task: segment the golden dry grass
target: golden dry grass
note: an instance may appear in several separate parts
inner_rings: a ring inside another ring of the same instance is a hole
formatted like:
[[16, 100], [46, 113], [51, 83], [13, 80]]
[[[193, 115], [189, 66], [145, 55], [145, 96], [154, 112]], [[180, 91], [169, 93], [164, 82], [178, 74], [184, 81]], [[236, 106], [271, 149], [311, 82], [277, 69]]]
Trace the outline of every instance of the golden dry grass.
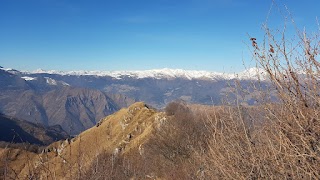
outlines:
[[[148, 139], [153, 130], [154, 121], [156, 120], [155, 116], [161, 116], [161, 113], [157, 113], [155, 110], [147, 108], [144, 103], [136, 103], [126, 109], [123, 109], [116, 113], [101, 120], [98, 127], [96, 126], [82, 133], [73, 139], [54, 143], [47, 148], [50, 152], [39, 154], [24, 152], [22, 150], [18, 150], [5, 149], [1, 150], [1, 157], [4, 157], [5, 152], [9, 152], [9, 157], [13, 157], [18, 152], [22, 155], [18, 155], [16, 159], [10, 158], [7, 163], [12, 167], [17, 168], [17, 177], [26, 177], [30, 176], [30, 171], [39, 171], [40, 176], [43, 177], [49, 175], [54, 179], [71, 179], [86, 171], [89, 166], [91, 165], [94, 158], [103, 153], [114, 154], [125, 154], [131, 152], [131, 149], [136, 149]], [[23, 164], [29, 164], [32, 166], [23, 166]]]

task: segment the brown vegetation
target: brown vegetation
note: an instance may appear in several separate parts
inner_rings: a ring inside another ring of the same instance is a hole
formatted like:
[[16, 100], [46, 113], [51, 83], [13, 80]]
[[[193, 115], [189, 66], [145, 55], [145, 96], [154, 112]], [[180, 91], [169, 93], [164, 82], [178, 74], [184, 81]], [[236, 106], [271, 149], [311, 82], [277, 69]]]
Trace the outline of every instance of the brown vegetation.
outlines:
[[[253, 48], [252, 53], [257, 62], [257, 67], [266, 72], [266, 78], [272, 84], [271, 89], [264, 91], [259, 100], [259, 105], [254, 107], [249, 116], [244, 114], [244, 108], [241, 104], [242, 100], [240, 95], [234, 104], [232, 103], [221, 111], [212, 115], [208, 118], [211, 131], [211, 137], [208, 141], [209, 151], [203, 161], [206, 165], [207, 176], [216, 179], [320, 179], [320, 122], [319, 109], [320, 95], [319, 86], [320, 67], [318, 56], [320, 43], [318, 36], [308, 37], [306, 32], [297, 32], [298, 40], [290, 41], [285, 37], [285, 31], [277, 37], [271, 30], [265, 27], [267, 37], [261, 45], [256, 38], [251, 38]], [[272, 102], [269, 98], [272, 90], [276, 95], [278, 102]], [[247, 93], [238, 88], [237, 93]]]

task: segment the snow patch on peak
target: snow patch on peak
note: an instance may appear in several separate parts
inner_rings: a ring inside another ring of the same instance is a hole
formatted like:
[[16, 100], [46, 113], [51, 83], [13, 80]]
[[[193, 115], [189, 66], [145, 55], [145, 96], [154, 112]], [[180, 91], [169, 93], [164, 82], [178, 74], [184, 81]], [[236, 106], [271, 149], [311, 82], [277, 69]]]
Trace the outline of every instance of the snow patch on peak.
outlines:
[[166, 69], [157, 69], [144, 71], [140, 71], [132, 72], [137, 75], [135, 76], [138, 78], [143, 78], [150, 77], [158, 79], [165, 78], [185, 78], [190, 80], [193, 79], [209, 78], [210, 79], [220, 78], [224, 75], [222, 73], [218, 73], [205, 71], [185, 70], [179, 69], [170, 69], [164, 68]]
[[57, 81], [53, 79], [48, 77], [43, 77], [46, 79], [46, 83], [50, 85], [58, 85]]
[[50, 85], [56, 86], [59, 85], [65, 86], [69, 86], [71, 85], [63, 81], [59, 81], [49, 77], [43, 77], [46, 79], [46, 83]]
[[35, 77], [24, 76], [22, 77], [21, 78], [27, 81], [37, 80], [37, 78]]
[[66, 73], [64, 71], [50, 70], [37, 69], [37, 70], [31, 72], [31, 73], [40, 74], [62, 74], [62, 75]]
[[15, 69], [9, 68], [5, 68], [1, 66], [1, 68], [0, 69], [9, 73], [14, 74], [20, 74], [21, 72]]

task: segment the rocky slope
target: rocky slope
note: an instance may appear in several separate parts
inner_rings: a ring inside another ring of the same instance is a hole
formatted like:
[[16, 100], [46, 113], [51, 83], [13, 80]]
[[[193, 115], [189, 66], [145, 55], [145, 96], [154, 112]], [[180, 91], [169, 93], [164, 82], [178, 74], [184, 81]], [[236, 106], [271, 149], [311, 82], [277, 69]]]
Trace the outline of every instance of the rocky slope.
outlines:
[[101, 91], [92, 89], [71, 87], [62, 81], [55, 80], [48, 78], [37, 78], [37, 80], [31, 80], [23, 76], [17, 75], [19, 71], [14, 74], [11, 72], [0, 70], [0, 112], [9, 116], [35, 123], [39, 123], [45, 126], [61, 125], [63, 129], [72, 135], [77, 134], [95, 125], [101, 118], [113, 113], [121, 108], [133, 103], [133, 100], [122, 95], [111, 95], [110, 97], [105, 93]]

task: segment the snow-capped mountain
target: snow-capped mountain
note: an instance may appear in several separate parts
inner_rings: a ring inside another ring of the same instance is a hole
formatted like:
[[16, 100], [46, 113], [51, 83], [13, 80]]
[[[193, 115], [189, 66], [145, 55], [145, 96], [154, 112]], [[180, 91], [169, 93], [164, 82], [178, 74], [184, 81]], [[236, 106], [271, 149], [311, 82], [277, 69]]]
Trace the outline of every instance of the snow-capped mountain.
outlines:
[[0, 70], [2, 70], [8, 72], [12, 74], [17, 74], [21, 73], [21, 72], [15, 69], [9, 68], [5, 68], [1, 66], [0, 65]]
[[157, 69], [137, 71], [87, 71], [83, 70], [75, 71], [69, 71], [45, 70], [39, 69], [31, 72], [23, 71], [28, 74], [50, 74], [69, 75], [73, 75], [80, 76], [78, 75], [87, 76], [101, 76], [99, 77], [107, 76], [112, 77], [117, 79], [121, 79], [124, 77], [129, 77], [139, 79], [148, 78], [161, 79], [165, 79], [182, 78], [191, 80], [194, 79], [220, 80], [228, 80], [237, 78], [238, 79], [252, 79], [257, 78], [258, 74], [262, 80], [265, 74], [263, 70], [256, 68], [251, 68], [242, 72], [238, 73], [224, 73], [204, 71], [188, 70], [163, 68], [165, 69]]
[[[220, 105], [227, 94], [229, 98], [234, 98], [231, 93], [239, 84], [252, 92], [255, 90], [249, 88], [259, 75], [261, 80], [266, 73], [256, 68], [252, 68], [242, 72], [232, 74], [203, 71], [196, 71], [177, 69], [159, 69], [140, 71], [71, 71], [67, 72], [51, 70], [52, 71], [39, 70], [32, 72], [22, 72], [17, 70], [11, 69], [0, 68], [0, 109], [7, 114], [17, 116], [32, 121], [36, 120], [51, 125], [50, 123], [57, 122], [69, 132], [70, 128], [69, 122], [77, 122], [72, 126], [75, 133], [88, 128], [98, 119], [120, 107], [126, 106], [135, 101], [143, 101], [156, 108], [161, 108], [165, 107], [167, 103], [179, 99], [191, 103]], [[254, 92], [245, 96], [245, 101], [249, 104], [255, 104]], [[256, 84], [264, 87], [268, 87], [268, 81], [260, 81]], [[237, 84], [233, 79], [238, 79]]]
[[143, 101], [155, 107], [160, 108], [164, 107], [167, 103], [177, 99], [182, 99], [188, 102], [204, 104], [221, 104], [221, 99], [226, 93], [230, 91], [230, 85], [234, 84], [234, 79], [240, 80], [240, 84], [246, 87], [250, 86], [249, 82], [259, 80], [259, 82], [268, 83], [266, 76], [266, 72], [258, 68], [251, 68], [239, 73], [223, 73], [203, 71], [176, 69], [168, 69], [170, 68], [136, 71], [69, 71], [45, 70], [39, 69], [33, 72], [23, 71], [2, 68], [0, 69], [16, 75], [32, 86], [44, 90], [49, 90], [55, 87], [65, 86], [94, 89], [102, 91], [111, 94], [120, 94], [138, 101]]

